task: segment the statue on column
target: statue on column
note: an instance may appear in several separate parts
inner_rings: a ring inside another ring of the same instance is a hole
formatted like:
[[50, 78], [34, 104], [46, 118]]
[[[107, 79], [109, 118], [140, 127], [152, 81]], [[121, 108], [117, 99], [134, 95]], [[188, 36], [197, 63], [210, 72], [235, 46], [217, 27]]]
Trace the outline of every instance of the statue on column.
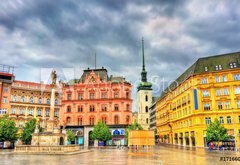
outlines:
[[56, 83], [57, 75], [55, 70], [53, 70], [51, 74], [52, 84], [52, 85], [56, 85]]

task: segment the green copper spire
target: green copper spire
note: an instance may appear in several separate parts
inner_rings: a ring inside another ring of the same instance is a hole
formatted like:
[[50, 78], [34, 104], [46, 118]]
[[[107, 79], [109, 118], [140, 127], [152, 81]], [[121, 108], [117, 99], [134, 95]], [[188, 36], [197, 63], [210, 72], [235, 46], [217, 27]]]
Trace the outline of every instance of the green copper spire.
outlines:
[[145, 70], [145, 65], [144, 50], [144, 40], [142, 37], [142, 65], [141, 80], [143, 82], [147, 82], [147, 72]]

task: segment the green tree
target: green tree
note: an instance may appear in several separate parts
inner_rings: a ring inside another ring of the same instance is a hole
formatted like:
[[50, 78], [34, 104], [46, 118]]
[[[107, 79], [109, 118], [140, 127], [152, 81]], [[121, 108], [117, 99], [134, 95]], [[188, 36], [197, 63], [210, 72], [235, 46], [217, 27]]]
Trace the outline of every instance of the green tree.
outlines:
[[67, 139], [70, 143], [71, 142], [75, 140], [75, 135], [73, 131], [71, 130], [67, 130]]
[[143, 130], [142, 126], [135, 121], [133, 121], [135, 122], [128, 126], [128, 127], [125, 132], [125, 135], [128, 142], [128, 137], [129, 131], [134, 130]]
[[101, 121], [98, 121], [97, 125], [95, 125], [91, 135], [90, 136], [91, 140], [96, 140], [104, 142], [112, 138], [111, 132], [110, 131], [107, 125], [100, 120]]
[[227, 129], [222, 125], [220, 123], [218, 119], [215, 119], [214, 122], [210, 123], [211, 124], [207, 127], [206, 134], [206, 138], [207, 142], [216, 141], [218, 145], [219, 143], [219, 142], [227, 140], [229, 137], [228, 132], [227, 134]]
[[8, 141], [13, 142], [17, 140], [18, 138], [18, 128], [17, 128], [14, 120], [10, 118], [6, 115], [1, 118], [0, 119], [0, 141]]
[[24, 141], [22, 142], [26, 144], [30, 144], [30, 143], [32, 139], [32, 134], [33, 134], [36, 127], [36, 120], [37, 119], [33, 118], [27, 122], [26, 123], [24, 128], [23, 129], [22, 135], [21, 136], [21, 140]]

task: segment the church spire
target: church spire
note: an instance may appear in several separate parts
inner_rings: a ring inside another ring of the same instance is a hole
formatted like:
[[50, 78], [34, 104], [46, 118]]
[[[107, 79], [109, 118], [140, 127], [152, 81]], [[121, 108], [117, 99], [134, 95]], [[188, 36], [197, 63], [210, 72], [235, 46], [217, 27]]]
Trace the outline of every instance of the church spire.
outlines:
[[143, 82], [147, 82], [147, 72], [145, 70], [145, 65], [144, 50], [144, 40], [142, 37], [142, 65], [141, 80]]

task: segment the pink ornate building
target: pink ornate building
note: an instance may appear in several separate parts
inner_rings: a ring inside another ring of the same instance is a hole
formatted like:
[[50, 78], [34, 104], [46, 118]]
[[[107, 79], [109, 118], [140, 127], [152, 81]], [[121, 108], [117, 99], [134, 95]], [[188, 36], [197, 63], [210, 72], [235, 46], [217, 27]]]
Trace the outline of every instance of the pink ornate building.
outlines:
[[132, 87], [130, 83], [126, 81], [123, 77], [118, 77], [108, 76], [106, 69], [102, 68], [103, 69], [84, 70], [84, 72], [80, 79], [81, 80], [73, 80], [67, 84], [63, 87], [62, 110], [62, 118], [63, 122], [67, 125], [95, 125], [100, 119], [108, 125], [126, 125], [131, 124], [132, 120], [132, 109], [131, 89]]

